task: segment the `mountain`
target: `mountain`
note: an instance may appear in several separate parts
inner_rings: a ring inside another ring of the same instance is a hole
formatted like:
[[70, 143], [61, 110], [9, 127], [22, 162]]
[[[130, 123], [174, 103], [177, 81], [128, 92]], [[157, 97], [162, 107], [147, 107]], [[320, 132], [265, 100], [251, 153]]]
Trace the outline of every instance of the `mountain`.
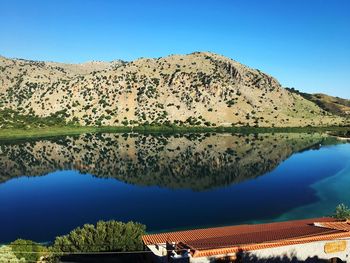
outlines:
[[321, 108], [335, 115], [346, 117], [350, 117], [350, 100], [337, 97], [330, 96], [325, 94], [319, 93], [314, 94], [304, 93], [294, 89], [288, 89], [289, 91], [294, 92], [300, 95], [306, 99], [311, 101], [318, 105]]
[[109, 62], [90, 62], [76, 65], [50, 62], [40, 62], [0, 57], [0, 118], [2, 127], [13, 127], [20, 121], [27, 125], [23, 120], [41, 118], [55, 119], [93, 126], [108, 125], [113, 126], [159, 124], [167, 125], [236, 126], [246, 125], [267, 127], [276, 126], [282, 127], [295, 126], [319, 126], [344, 124], [346, 119], [318, 106], [312, 101], [299, 94], [283, 88], [276, 79], [256, 69], [252, 69], [226, 57], [207, 52], [196, 52], [188, 55], [175, 55], [154, 59], [143, 58], [130, 62], [119, 61]]

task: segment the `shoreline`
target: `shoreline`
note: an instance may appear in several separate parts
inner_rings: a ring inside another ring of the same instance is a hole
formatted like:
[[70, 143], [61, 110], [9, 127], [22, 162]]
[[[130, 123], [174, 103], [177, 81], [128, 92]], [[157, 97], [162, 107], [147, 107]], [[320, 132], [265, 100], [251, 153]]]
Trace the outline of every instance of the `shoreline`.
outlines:
[[350, 141], [350, 137], [347, 137], [335, 136], [338, 140], [343, 141]]
[[[220, 127], [210, 127], [194, 126], [190, 127], [176, 126], [175, 127], [169, 126], [138, 126], [134, 127], [112, 126], [92, 127], [94, 126], [54, 126], [50, 127], [25, 129], [0, 129], [0, 141], [6, 140], [10, 140], [52, 137], [70, 135], [77, 135], [85, 133], [131, 133], [150, 134], [189, 133], [205, 133], [209, 132], [216, 133], [240, 133], [245, 134], [268, 133], [311, 133], [320, 132], [325, 133], [345, 131], [349, 131], [350, 127], [341, 127], [337, 126], [331, 127]], [[338, 138], [340, 135], [333, 134], [329, 134]], [[349, 140], [350, 138], [346, 138], [342, 137], [343, 140]]]

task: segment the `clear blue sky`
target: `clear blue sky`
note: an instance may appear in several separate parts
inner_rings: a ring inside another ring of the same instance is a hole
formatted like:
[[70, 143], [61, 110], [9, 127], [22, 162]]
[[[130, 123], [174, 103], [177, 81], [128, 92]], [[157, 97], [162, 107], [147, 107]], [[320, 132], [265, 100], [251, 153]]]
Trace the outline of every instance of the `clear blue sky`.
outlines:
[[17, 57], [36, 60], [48, 60], [64, 62], [81, 62], [91, 60], [110, 60], [119, 59], [130, 60], [140, 57], [157, 57], [179, 53], [183, 54], [195, 51], [210, 51], [227, 56], [254, 68], [258, 68], [274, 76], [285, 86], [291, 86], [307, 92], [322, 92], [350, 98], [350, 0], [191, 0], [124, 0], [21, 0], [0, 0], [0, 54], [7, 57]]

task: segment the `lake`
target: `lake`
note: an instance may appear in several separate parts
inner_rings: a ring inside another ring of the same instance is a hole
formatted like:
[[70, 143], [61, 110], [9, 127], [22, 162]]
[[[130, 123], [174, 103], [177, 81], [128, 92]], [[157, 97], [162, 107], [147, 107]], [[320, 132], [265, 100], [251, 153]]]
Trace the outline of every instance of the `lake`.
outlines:
[[44, 139], [0, 142], [0, 243], [22, 238], [43, 242], [53, 240], [55, 236], [65, 234], [77, 226], [102, 220], [138, 221], [146, 225], [149, 232], [164, 231], [191, 228], [325, 216], [330, 215], [339, 203], [350, 204], [350, 145], [323, 134], [278, 133], [274, 134], [219, 134], [207, 133], [154, 135], [105, 133], [57, 137]]

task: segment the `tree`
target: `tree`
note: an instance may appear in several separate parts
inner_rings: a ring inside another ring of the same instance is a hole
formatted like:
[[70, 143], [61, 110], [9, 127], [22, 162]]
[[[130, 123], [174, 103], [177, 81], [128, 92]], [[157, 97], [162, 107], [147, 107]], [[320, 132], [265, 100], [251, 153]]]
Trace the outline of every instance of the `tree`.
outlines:
[[343, 220], [348, 219], [350, 218], [350, 211], [349, 207], [344, 204], [340, 204], [336, 207], [335, 212], [333, 216], [334, 218]]
[[143, 249], [143, 244], [141, 238], [141, 236], [145, 234], [145, 226], [141, 224], [132, 222], [125, 223], [111, 220], [113, 221], [99, 221], [96, 225], [86, 224], [82, 227], [78, 227], [66, 235], [57, 237], [52, 248], [56, 252], [89, 252], [134, 251]]
[[24, 258], [18, 259], [16, 256], [13, 252], [10, 246], [6, 246], [2, 245], [4, 246], [0, 246], [0, 262], [13, 263], [25, 263], [25, 259]]
[[24, 258], [26, 261], [33, 262], [37, 261], [43, 256], [47, 253], [47, 248], [41, 245], [30, 240], [28, 240], [18, 239], [8, 245], [11, 247], [14, 253], [18, 259]]

